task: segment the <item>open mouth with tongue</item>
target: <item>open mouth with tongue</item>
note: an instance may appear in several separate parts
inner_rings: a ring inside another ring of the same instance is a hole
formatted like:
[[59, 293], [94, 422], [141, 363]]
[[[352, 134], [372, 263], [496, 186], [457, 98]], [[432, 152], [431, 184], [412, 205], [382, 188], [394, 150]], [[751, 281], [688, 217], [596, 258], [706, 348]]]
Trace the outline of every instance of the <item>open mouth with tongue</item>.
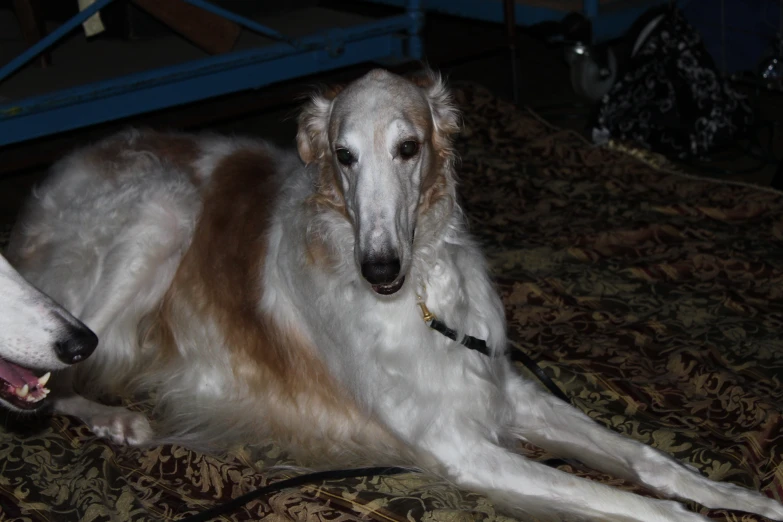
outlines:
[[31, 370], [4, 359], [0, 358], [0, 399], [11, 406], [21, 410], [31, 411], [39, 408], [44, 404], [44, 400], [50, 391], [46, 385], [52, 373], [46, 372], [42, 375], [37, 375]]
[[377, 284], [371, 285], [373, 291], [379, 294], [384, 295], [390, 295], [395, 293], [400, 290], [404, 283], [405, 277], [401, 277], [398, 281], [390, 284]]

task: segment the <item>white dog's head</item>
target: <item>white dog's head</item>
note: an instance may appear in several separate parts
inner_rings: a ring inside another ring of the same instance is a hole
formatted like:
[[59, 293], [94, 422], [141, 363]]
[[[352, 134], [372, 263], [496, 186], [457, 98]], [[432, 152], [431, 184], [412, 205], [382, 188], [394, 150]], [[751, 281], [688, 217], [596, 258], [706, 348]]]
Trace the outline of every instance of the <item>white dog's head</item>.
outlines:
[[47, 296], [28, 283], [4, 258], [0, 255], [0, 404], [15, 411], [30, 411], [39, 408], [48, 393], [47, 384], [51, 371], [62, 369], [89, 356], [97, 346], [98, 340], [95, 334]]
[[444, 213], [453, 200], [454, 192], [452, 139], [459, 128], [458, 113], [451, 103], [449, 94], [440, 78], [433, 74], [414, 82], [381, 70], [374, 70], [342, 89], [316, 95], [300, 115], [297, 141], [300, 156], [305, 163], [317, 162], [321, 170], [319, 193], [351, 220], [355, 229], [355, 260], [362, 275], [376, 293], [386, 295], [396, 293], [402, 286], [411, 263], [418, 221], [429, 212]]

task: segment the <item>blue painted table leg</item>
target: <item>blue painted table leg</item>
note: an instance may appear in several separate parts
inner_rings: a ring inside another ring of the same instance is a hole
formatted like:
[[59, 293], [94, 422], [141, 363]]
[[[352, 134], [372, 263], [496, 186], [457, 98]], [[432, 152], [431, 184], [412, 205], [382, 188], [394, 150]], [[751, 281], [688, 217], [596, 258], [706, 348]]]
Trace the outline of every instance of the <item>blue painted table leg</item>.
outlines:
[[584, 0], [584, 14], [587, 18], [592, 19], [598, 15], [598, 0]]
[[423, 46], [420, 35], [424, 22], [424, 14], [420, 0], [407, 0], [407, 14], [413, 20], [408, 30], [408, 54], [410, 58], [418, 60], [422, 59], [423, 55]]
[[514, 0], [504, 0], [504, 18], [506, 29], [507, 44], [510, 52], [512, 88], [512, 94], [514, 105], [519, 105], [519, 76], [516, 43], [516, 20]]

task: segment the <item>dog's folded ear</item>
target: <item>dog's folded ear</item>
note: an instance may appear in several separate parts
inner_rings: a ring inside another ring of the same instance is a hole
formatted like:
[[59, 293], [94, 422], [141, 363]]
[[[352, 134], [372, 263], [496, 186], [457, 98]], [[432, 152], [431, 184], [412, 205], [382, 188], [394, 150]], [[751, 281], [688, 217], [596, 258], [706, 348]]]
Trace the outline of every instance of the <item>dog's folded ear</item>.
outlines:
[[312, 95], [309, 101], [303, 108], [298, 119], [297, 145], [299, 156], [306, 165], [319, 160], [324, 156], [328, 145], [327, 134], [327, 128], [333, 100], [342, 89], [342, 86], [328, 88]]
[[460, 129], [461, 122], [460, 113], [453, 101], [451, 93], [441, 75], [427, 68], [420, 72], [409, 76], [407, 79], [423, 90], [429, 103], [435, 132], [433, 139], [436, 150], [441, 154], [452, 154], [452, 143]]

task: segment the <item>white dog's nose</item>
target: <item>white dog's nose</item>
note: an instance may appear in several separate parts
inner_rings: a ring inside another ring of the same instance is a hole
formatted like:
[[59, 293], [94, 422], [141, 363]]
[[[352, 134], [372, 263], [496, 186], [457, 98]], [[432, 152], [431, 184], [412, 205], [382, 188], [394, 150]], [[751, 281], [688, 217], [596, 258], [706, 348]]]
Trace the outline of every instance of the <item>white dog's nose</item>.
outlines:
[[98, 338], [95, 333], [85, 327], [71, 327], [63, 337], [55, 342], [54, 350], [58, 358], [63, 362], [67, 364], [73, 364], [83, 360], [93, 353], [98, 343]]

